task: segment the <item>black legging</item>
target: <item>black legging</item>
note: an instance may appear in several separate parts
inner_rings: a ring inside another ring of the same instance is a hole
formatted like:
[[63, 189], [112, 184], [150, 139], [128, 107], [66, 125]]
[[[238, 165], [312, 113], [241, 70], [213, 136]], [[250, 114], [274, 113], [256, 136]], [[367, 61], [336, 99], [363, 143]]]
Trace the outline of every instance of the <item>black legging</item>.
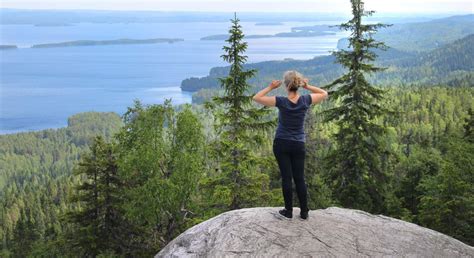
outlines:
[[292, 176], [295, 182], [296, 190], [301, 210], [307, 210], [307, 189], [304, 177], [305, 144], [304, 142], [275, 138], [273, 144], [273, 151], [278, 163], [282, 179], [282, 190], [285, 203], [285, 208], [291, 211], [293, 207], [292, 202]]

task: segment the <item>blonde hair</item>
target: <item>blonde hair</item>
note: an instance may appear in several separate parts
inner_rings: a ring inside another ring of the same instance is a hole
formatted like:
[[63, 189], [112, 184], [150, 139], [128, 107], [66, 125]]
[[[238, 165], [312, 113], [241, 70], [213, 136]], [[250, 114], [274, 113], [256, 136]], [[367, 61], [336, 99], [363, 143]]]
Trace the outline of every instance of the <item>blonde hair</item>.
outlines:
[[305, 79], [302, 74], [294, 70], [289, 70], [291, 71], [286, 71], [283, 76], [284, 78], [284, 83], [287, 88], [291, 91], [297, 91], [300, 86], [301, 88], [304, 84], [304, 79]]

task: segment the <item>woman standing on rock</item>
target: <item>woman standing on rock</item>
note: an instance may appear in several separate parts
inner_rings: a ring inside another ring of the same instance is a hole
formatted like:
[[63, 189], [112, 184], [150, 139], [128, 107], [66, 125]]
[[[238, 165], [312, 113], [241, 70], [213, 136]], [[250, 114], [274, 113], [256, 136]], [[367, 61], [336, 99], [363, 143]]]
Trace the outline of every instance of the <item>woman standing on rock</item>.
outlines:
[[[278, 121], [278, 125], [273, 143], [273, 151], [278, 163], [282, 179], [282, 190], [285, 203], [285, 208], [278, 212], [287, 218], [292, 218], [293, 205], [292, 204], [292, 177], [295, 182], [296, 190], [300, 205], [300, 218], [307, 219], [309, 210], [307, 204], [307, 190], [304, 175], [305, 145], [304, 119], [307, 111], [311, 104], [315, 104], [320, 102], [327, 98], [328, 94], [326, 91], [308, 84], [308, 80], [296, 71], [288, 71], [284, 73], [284, 82], [287, 93], [287, 97], [281, 96], [265, 96], [272, 90], [278, 88], [281, 84], [281, 80], [275, 80], [267, 87], [258, 92], [253, 98], [253, 100], [266, 106], [276, 106], [279, 110]], [[299, 95], [297, 90], [302, 87], [312, 92], [311, 94]]]

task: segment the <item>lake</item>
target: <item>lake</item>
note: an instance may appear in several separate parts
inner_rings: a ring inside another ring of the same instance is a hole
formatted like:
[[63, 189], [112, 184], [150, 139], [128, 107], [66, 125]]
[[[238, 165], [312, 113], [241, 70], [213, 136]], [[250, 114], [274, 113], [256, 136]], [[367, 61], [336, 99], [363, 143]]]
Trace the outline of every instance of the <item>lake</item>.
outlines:
[[[191, 93], [180, 91], [181, 80], [191, 77], [201, 77], [207, 75], [211, 67], [227, 65], [221, 58], [223, 41], [200, 41], [200, 37], [228, 33], [230, 22], [208, 22], [182, 23], [118, 23], [114, 24], [82, 23], [65, 26], [0, 25], [1, 36], [0, 45], [17, 45], [20, 49], [0, 51], [0, 134], [63, 127], [67, 125], [67, 117], [76, 113], [88, 111], [112, 111], [121, 114], [138, 98], [143, 104], [161, 103], [166, 99], [171, 99], [173, 104], [191, 103]], [[337, 41], [345, 35], [340, 33], [336, 35], [300, 38], [273, 38], [245, 39], [248, 43], [248, 62], [255, 62], [288, 58], [299, 59], [309, 59], [319, 55], [325, 55], [336, 48]], [[29, 47], [35, 44], [54, 43], [75, 40], [107, 40], [120, 38], [142, 39], [157, 38], [184, 38], [181, 42], [137, 45], [110, 45], [49, 48], [38, 49]], [[256, 26], [254, 22], [241, 22], [245, 34], [272, 34], [290, 31], [291, 27], [335, 23], [322, 21], [320, 22], [288, 22], [275, 26]]]

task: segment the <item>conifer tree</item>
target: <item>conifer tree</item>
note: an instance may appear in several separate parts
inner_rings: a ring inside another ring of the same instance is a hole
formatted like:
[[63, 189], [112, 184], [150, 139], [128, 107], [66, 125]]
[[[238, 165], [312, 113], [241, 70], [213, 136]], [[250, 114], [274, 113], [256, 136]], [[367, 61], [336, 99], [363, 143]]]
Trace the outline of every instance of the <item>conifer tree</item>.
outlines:
[[84, 181], [76, 187], [76, 193], [72, 196], [71, 200], [77, 204], [80, 208], [69, 211], [65, 217], [73, 226], [73, 231], [66, 235], [67, 243], [71, 247], [75, 254], [81, 254], [81, 256], [96, 256], [102, 253], [107, 252], [123, 253], [126, 246], [128, 234], [128, 226], [123, 218], [123, 212], [120, 207], [120, 190], [122, 184], [118, 175], [118, 169], [112, 143], [106, 143], [101, 135], [95, 137], [89, 153], [84, 156], [74, 172], [76, 175], [84, 177]]
[[344, 207], [355, 208], [372, 212], [381, 212], [383, 204], [384, 184], [387, 180], [384, 172], [381, 168], [380, 160], [381, 152], [381, 139], [385, 132], [385, 127], [375, 122], [378, 117], [391, 112], [380, 105], [385, 91], [369, 84], [365, 77], [366, 74], [383, 70], [384, 68], [374, 66], [372, 62], [378, 57], [370, 48], [383, 50], [387, 48], [383, 42], [376, 41], [372, 36], [378, 29], [389, 25], [379, 23], [375, 24], [362, 24], [362, 17], [372, 15], [375, 11], [364, 11], [364, 3], [359, 0], [351, 0], [353, 17], [349, 21], [338, 26], [342, 30], [350, 31], [349, 42], [349, 49], [333, 52], [337, 60], [348, 71], [342, 76], [323, 88], [327, 89], [332, 99], [341, 100], [339, 106], [323, 111], [325, 117], [323, 122], [335, 121], [339, 131], [335, 134], [337, 146], [326, 158], [327, 172], [326, 179], [330, 183], [334, 196]]
[[37, 225], [32, 221], [31, 214], [28, 208], [21, 210], [20, 217], [17, 223], [13, 232], [12, 251], [15, 257], [25, 257], [32, 251], [34, 244], [40, 237], [40, 233], [39, 233]]
[[244, 35], [235, 12], [234, 19], [231, 19], [232, 25], [229, 31], [228, 46], [223, 46], [224, 53], [221, 57], [231, 65], [228, 76], [218, 79], [224, 91], [223, 96], [214, 96], [211, 102], [207, 102], [206, 106], [214, 111], [217, 122], [214, 127], [219, 131], [218, 149], [217, 153], [221, 155], [221, 173], [211, 182], [206, 183], [211, 188], [217, 187], [213, 195], [221, 197], [217, 202], [225, 209], [236, 209], [256, 205], [263, 197], [262, 189], [268, 186], [268, 176], [256, 172], [256, 160], [253, 149], [263, 142], [263, 136], [258, 133], [275, 125], [275, 120], [265, 120], [265, 117], [271, 111], [265, 107], [261, 108], [254, 107], [252, 99], [253, 95], [247, 91], [252, 87], [246, 81], [254, 76], [257, 70], [253, 69], [244, 70], [244, 65], [248, 57], [242, 54], [247, 50], [247, 43], [243, 41]]

